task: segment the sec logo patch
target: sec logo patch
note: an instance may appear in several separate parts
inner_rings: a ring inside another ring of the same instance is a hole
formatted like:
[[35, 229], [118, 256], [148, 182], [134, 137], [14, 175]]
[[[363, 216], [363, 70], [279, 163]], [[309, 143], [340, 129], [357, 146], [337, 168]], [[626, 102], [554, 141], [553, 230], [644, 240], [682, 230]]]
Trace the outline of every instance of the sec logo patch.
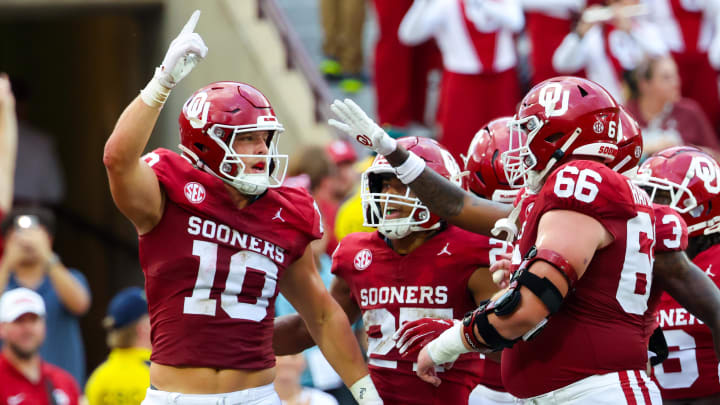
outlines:
[[354, 258], [354, 265], [357, 271], [362, 271], [368, 268], [372, 261], [372, 253], [367, 249], [363, 249], [356, 254]]
[[195, 204], [199, 204], [204, 200], [206, 196], [206, 192], [204, 186], [196, 182], [190, 182], [185, 185], [184, 189], [184, 193], [189, 202]]

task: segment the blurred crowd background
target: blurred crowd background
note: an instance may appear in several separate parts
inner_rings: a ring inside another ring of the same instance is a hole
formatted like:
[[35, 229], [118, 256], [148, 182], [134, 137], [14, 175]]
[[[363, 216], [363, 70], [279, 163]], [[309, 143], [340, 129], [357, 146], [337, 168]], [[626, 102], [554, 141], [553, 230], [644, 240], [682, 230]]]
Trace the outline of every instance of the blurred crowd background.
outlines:
[[[314, 195], [324, 216], [326, 235], [314, 248], [323, 279], [330, 285], [330, 254], [346, 234], [363, 230], [358, 176], [372, 159], [326, 124], [332, 98], [353, 98], [393, 136], [417, 135], [438, 138], [461, 162], [473, 136], [489, 119], [513, 114], [522, 95], [537, 82], [558, 75], [584, 76], [603, 85], [628, 108], [643, 128], [644, 156], [673, 145], [692, 144], [720, 157], [720, 102], [717, 77], [720, 70], [720, 0], [127, 0], [121, 1], [29, 0], [0, 2], [0, 70], [9, 73], [16, 100], [19, 131], [14, 204], [16, 208], [1, 227], [5, 237], [18, 223], [18, 217], [29, 214], [38, 218], [41, 232], [22, 242], [36, 247], [31, 257], [25, 257], [9, 242], [0, 263], [0, 290], [26, 286], [42, 295], [47, 309], [47, 337], [41, 353], [44, 359], [69, 371], [83, 388], [91, 372], [106, 359], [111, 348], [139, 347], [148, 349], [141, 290], [125, 288], [143, 286], [135, 231], [112, 203], [102, 162], [103, 145], [121, 111], [149, 79], [176, 31], [196, 7], [204, 13], [197, 28], [209, 46], [208, 58], [172, 93], [148, 146], [175, 149], [178, 142], [177, 119], [181, 106], [194, 90], [212, 81], [233, 80], [249, 82], [267, 94], [285, 128], [279, 150], [290, 155], [289, 185], [305, 187]], [[277, 385], [287, 398], [299, 392], [300, 383], [331, 393], [342, 404], [351, 400], [319, 352], [310, 350], [304, 356], [281, 359]], [[333, 403], [333, 399], [308, 391], [288, 403]], [[275, 307], [279, 315], [294, 311], [281, 297]], [[64, 273], [47, 272], [46, 263], [63, 263]]]

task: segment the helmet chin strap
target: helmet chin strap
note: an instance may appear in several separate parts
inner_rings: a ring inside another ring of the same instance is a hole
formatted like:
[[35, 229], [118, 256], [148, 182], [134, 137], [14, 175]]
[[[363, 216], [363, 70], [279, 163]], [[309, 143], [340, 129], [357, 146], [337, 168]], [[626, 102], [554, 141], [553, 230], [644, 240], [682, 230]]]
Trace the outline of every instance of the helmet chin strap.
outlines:
[[397, 229], [404, 225], [401, 225], [389, 226], [385, 225], [377, 228], [382, 235], [391, 240], [395, 240], [402, 239], [406, 237], [412, 233], [409, 226], [407, 226], [401, 231]]
[[424, 228], [419, 225], [391, 224], [386, 224], [378, 226], [378, 230], [382, 235], [391, 240], [395, 240], [402, 239], [416, 232], [421, 232], [439, 229], [442, 223], [438, 222], [427, 228]]
[[252, 196], [256, 196], [261, 194], [265, 192], [268, 188], [267, 186], [263, 185], [256, 184], [244, 182], [237, 182], [239, 183], [229, 181], [225, 181], [242, 193], [248, 195]]

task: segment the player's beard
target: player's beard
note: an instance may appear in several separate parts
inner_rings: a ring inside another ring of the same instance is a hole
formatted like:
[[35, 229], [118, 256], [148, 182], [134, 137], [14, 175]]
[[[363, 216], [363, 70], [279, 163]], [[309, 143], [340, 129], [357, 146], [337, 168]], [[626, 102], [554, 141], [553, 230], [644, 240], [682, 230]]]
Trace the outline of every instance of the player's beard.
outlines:
[[14, 355], [23, 360], [29, 360], [39, 352], [40, 344], [30, 349], [24, 349], [10, 342], [6, 342], [9, 348], [13, 353]]

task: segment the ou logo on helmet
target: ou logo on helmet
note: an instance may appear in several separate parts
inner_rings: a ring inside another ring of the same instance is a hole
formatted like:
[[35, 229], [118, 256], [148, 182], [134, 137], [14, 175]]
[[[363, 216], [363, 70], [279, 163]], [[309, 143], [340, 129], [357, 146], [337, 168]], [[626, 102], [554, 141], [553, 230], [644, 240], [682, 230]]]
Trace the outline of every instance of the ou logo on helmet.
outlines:
[[714, 194], [720, 193], [720, 167], [713, 161], [709, 158], [702, 156], [694, 156], [691, 162], [688, 171], [688, 178], [695, 176], [702, 180], [708, 192]]
[[[548, 117], [561, 116], [568, 111], [569, 96], [570, 94], [569, 90], [564, 90], [560, 84], [556, 83], [549, 83], [541, 88], [539, 93], [538, 100], [539, 104], [545, 108], [545, 115]], [[558, 101], [561, 101], [560, 108], [556, 109]]]
[[210, 102], [207, 102], [207, 93], [201, 91], [188, 101], [186, 113], [190, 123], [193, 128], [203, 128], [207, 124]]

